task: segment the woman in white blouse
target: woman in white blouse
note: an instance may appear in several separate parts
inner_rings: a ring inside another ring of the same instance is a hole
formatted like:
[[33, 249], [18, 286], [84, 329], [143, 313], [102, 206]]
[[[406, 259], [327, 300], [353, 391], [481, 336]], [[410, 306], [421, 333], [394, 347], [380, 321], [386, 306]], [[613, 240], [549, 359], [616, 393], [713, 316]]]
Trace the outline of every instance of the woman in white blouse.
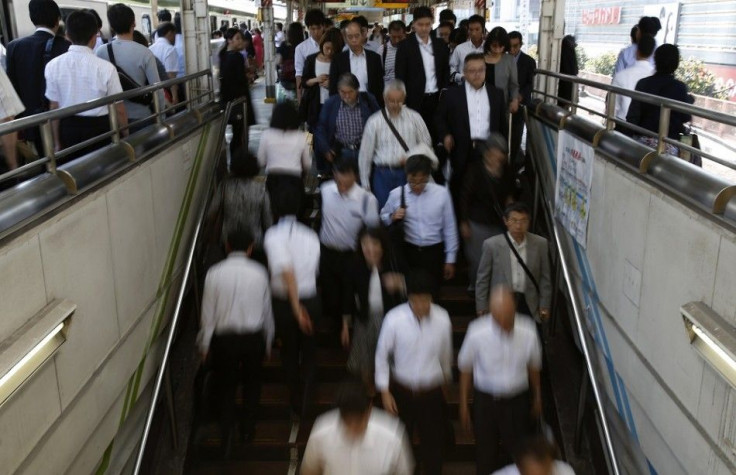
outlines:
[[343, 34], [336, 28], [329, 28], [322, 37], [320, 44], [320, 51], [307, 57], [305, 61], [301, 83], [302, 91], [299, 109], [300, 120], [307, 122], [311, 133], [318, 121], [321, 108], [329, 96], [329, 77], [331, 62], [335, 54], [341, 52], [344, 46]]
[[296, 108], [290, 100], [278, 104], [274, 107], [269, 128], [262, 133], [257, 157], [259, 166], [264, 167], [267, 176], [266, 187], [273, 204], [276, 191], [280, 193], [296, 193], [301, 196], [304, 192], [303, 176], [307, 174], [311, 167], [311, 160], [310, 147], [305, 132], [298, 130], [299, 124]]

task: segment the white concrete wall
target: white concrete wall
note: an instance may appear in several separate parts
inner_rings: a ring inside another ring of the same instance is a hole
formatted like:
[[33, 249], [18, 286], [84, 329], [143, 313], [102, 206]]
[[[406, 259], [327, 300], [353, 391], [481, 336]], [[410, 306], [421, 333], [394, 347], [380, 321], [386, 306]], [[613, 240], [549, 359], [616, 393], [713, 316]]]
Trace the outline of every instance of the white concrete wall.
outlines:
[[[156, 296], [201, 135], [199, 131], [137, 167], [0, 248], [0, 288], [4, 289], [0, 303], [0, 342], [5, 339], [54, 298], [69, 299], [77, 305], [65, 342], [59, 350], [0, 410], [0, 464], [4, 473], [90, 473], [95, 470], [110, 442], [118, 431], [128, 384], [144, 355], [160, 300]], [[147, 357], [141, 381], [142, 389], [155, 373], [161, 347], [157, 342]], [[211, 169], [212, 155], [208, 155], [202, 171]], [[196, 200], [189, 217], [189, 228], [197, 211]], [[179, 250], [180, 255], [186, 248], [186, 238]], [[175, 284], [169, 293], [175, 294]], [[179, 256], [177, 266], [183, 263]]]
[[[736, 326], [736, 235], [648, 183], [628, 168], [624, 169], [596, 154], [586, 249], [580, 249], [583, 258], [577, 259], [571, 238], [565, 238], [564, 247], [575, 276], [575, 287], [582, 300], [591, 302], [589, 328], [595, 333], [598, 358], [607, 355], [613, 363], [615, 375], [603, 370], [602, 385], [615, 405], [617, 398], [613, 383], [617, 385], [622, 420], [628, 419], [633, 441], [638, 443], [656, 471], [661, 474], [696, 474], [710, 475], [732, 473], [736, 464], [736, 392], [690, 346], [679, 310], [687, 302], [701, 300]], [[532, 127], [544, 151], [548, 150], [538, 128]], [[554, 190], [554, 177], [547, 181], [548, 190]], [[592, 284], [586, 284], [586, 272], [592, 277]], [[555, 131], [550, 146], [554, 149]]]

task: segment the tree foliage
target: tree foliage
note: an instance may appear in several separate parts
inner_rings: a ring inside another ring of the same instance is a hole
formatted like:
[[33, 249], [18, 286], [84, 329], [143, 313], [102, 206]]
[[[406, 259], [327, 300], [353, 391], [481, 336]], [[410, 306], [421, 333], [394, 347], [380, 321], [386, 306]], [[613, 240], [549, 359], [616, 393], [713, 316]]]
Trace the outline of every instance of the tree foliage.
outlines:
[[608, 76], [612, 76], [613, 74], [618, 55], [614, 52], [606, 52], [594, 58], [590, 58], [586, 63], [585, 70], [591, 72]]
[[728, 99], [728, 90], [719, 90], [716, 81], [715, 75], [707, 69], [703, 61], [691, 57], [685, 60], [682, 60], [675, 74], [676, 78], [685, 83], [688, 87], [688, 91], [692, 94], [716, 98], [717, 99]]

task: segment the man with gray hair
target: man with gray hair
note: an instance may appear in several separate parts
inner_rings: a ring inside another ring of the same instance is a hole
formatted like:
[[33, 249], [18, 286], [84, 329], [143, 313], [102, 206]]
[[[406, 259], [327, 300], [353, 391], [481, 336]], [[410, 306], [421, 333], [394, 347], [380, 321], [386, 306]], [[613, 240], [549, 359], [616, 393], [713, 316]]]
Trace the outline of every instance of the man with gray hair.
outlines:
[[[385, 204], [391, 190], [406, 184], [406, 177], [404, 166], [409, 150], [420, 144], [424, 144], [431, 148], [431, 140], [429, 132], [420, 114], [404, 105], [406, 90], [404, 83], [400, 80], [396, 79], [387, 83], [384, 90], [385, 107], [371, 116], [365, 126], [358, 158], [361, 182], [367, 190], [372, 190], [378, 200], [380, 209]], [[437, 158], [432, 154], [433, 167], [437, 166]]]

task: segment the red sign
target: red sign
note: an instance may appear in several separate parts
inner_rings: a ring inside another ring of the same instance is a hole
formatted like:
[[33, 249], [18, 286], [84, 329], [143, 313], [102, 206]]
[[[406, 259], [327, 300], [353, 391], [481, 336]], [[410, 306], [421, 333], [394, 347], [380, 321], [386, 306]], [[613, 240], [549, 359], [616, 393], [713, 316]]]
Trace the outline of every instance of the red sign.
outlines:
[[585, 25], [612, 25], [619, 24], [621, 19], [621, 7], [608, 7], [604, 8], [599, 8], [583, 10], [582, 15], [582, 23]]

